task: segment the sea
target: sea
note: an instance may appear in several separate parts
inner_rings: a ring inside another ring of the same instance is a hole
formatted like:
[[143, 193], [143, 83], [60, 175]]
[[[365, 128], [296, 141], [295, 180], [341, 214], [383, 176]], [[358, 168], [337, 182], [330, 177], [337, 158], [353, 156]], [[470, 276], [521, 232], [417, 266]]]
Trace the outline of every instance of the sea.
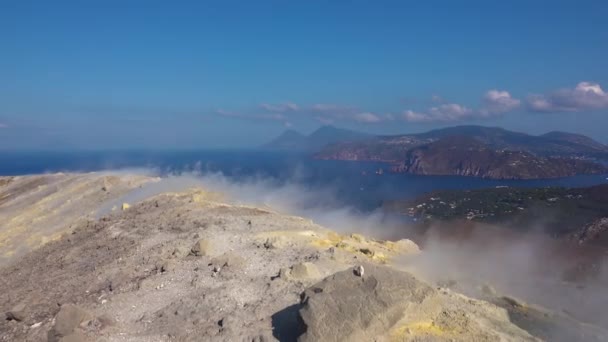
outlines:
[[38, 151], [0, 152], [0, 176], [64, 172], [82, 172], [141, 169], [167, 176], [185, 174], [203, 176], [211, 174], [218, 175], [236, 182], [246, 180], [260, 180], [280, 186], [285, 184], [296, 185], [313, 193], [317, 191], [322, 194], [329, 192], [342, 205], [364, 212], [373, 211], [382, 206], [383, 202], [388, 200], [409, 199], [437, 190], [468, 189], [488, 188], [501, 186], [516, 187], [544, 187], [548, 186], [583, 187], [608, 183], [608, 175], [584, 175], [555, 179], [525, 180], [495, 180], [472, 177], [450, 176], [427, 176], [389, 173], [387, 164], [374, 162], [364, 162], [315, 160], [307, 154], [252, 150], [174, 150], [155, 151], [134, 150], [130, 151]]

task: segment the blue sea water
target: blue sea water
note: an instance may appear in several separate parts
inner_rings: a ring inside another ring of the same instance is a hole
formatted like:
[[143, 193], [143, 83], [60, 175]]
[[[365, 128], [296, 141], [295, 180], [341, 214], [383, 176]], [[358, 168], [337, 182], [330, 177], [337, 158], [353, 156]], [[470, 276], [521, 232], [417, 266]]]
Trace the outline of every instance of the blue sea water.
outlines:
[[117, 151], [27, 152], [0, 152], [0, 175], [17, 175], [56, 172], [81, 172], [135, 168], [150, 168], [162, 174], [169, 174], [186, 172], [209, 173], [220, 173], [233, 180], [241, 180], [246, 178], [269, 179], [278, 184], [291, 183], [313, 190], [331, 189], [342, 204], [363, 211], [373, 210], [381, 205], [384, 200], [411, 198], [434, 190], [483, 188], [500, 186], [521, 187], [555, 186], [580, 187], [608, 183], [607, 175], [587, 175], [555, 179], [531, 180], [494, 180], [471, 177], [447, 176], [427, 176], [384, 173], [380, 175], [375, 172], [381, 169], [388, 170], [387, 164], [371, 162], [360, 162], [315, 160], [304, 154], [300, 154], [247, 150], [190, 150], [186, 151]]

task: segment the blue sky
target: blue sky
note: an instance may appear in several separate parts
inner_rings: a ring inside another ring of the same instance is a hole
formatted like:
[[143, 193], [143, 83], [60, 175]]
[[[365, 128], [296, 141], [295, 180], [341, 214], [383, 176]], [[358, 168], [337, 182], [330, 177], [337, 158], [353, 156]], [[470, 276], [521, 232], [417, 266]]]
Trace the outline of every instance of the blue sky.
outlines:
[[561, 130], [583, 133], [608, 143], [608, 1], [332, 1], [44, 1], [1, 1], [0, 6], [0, 148], [200, 148], [256, 146], [291, 128], [307, 133], [324, 124], [384, 134], [416, 132], [459, 124], [493, 125], [533, 133]]

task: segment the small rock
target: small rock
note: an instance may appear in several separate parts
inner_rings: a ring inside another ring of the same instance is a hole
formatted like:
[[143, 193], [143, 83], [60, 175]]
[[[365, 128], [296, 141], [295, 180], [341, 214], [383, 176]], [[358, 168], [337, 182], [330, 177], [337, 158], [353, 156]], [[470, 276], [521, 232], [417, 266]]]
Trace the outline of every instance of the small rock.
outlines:
[[168, 262], [167, 260], [160, 263], [157, 268], [160, 273], [165, 273], [170, 271], [173, 270], [173, 265], [169, 260]]
[[173, 257], [180, 258], [185, 257], [190, 253], [191, 249], [187, 247], [183, 246], [177, 246], [173, 251], [171, 255]]
[[308, 262], [293, 265], [289, 274], [290, 277], [296, 279], [311, 279], [320, 278], [320, 273], [318, 269], [315, 264]]
[[190, 255], [191, 254], [195, 256], [206, 256], [210, 255], [211, 249], [211, 245], [209, 241], [210, 240], [203, 239], [199, 239], [191, 249]]
[[243, 338], [243, 342], [265, 342], [274, 341], [275, 339], [271, 337], [269, 337], [263, 334], [259, 334], [261, 335], [249, 336], [244, 339]]
[[24, 304], [18, 304], [9, 311], [6, 314], [6, 318], [7, 320], [22, 321], [26, 318], [26, 314], [25, 312], [26, 308]]
[[91, 317], [89, 313], [81, 308], [75, 305], [70, 304], [66, 304], [61, 307], [59, 312], [55, 318], [55, 323], [53, 329], [51, 330], [56, 336], [61, 337], [67, 337], [74, 332], [75, 329], [83, 322], [90, 319]]
[[359, 266], [355, 266], [353, 270], [354, 274], [359, 277], [363, 277], [364, 273], [364, 267], [361, 265], [357, 265]]
[[42, 324], [42, 322], [37, 322], [39, 323], [36, 323], [30, 326], [31, 329], [34, 329], [40, 327]]
[[269, 238], [264, 242], [263, 246], [267, 249], [281, 249], [287, 247], [289, 243], [288, 242], [287, 238], [283, 236], [276, 236], [274, 237]]
[[239, 255], [233, 252], [227, 252], [218, 257], [212, 259], [209, 263], [219, 268], [228, 267], [234, 269], [241, 267], [245, 263], [245, 259]]
[[320, 259], [321, 258], [321, 254], [317, 251], [309, 255], [304, 258], [307, 261], [316, 261]]
[[86, 331], [94, 333], [100, 331], [106, 327], [113, 325], [114, 321], [110, 315], [106, 314], [102, 314], [102, 315], [91, 320], [83, 322], [80, 327]]
[[281, 268], [279, 271], [278, 277], [282, 279], [288, 280], [290, 277], [290, 272], [291, 272], [290, 268]]
[[372, 250], [368, 248], [361, 248], [359, 251], [367, 256], [371, 258], [372, 257], [375, 255], [375, 252]]
[[230, 330], [230, 329], [235, 327], [241, 324], [241, 320], [239, 318], [232, 316], [225, 316], [217, 322], [218, 326], [224, 331]]

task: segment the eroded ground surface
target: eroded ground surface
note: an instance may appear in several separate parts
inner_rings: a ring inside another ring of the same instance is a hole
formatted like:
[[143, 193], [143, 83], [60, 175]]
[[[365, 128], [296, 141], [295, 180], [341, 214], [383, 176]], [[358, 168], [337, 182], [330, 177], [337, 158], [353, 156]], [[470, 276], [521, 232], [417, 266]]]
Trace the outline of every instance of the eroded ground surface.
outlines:
[[137, 175], [123, 175], [94, 173], [92, 174], [61, 174], [15, 177], [0, 177], [0, 266], [15, 258], [50, 241], [58, 239], [64, 232], [73, 230], [74, 225], [92, 218], [103, 203], [107, 203], [122, 196], [130, 191], [156, 179]]

